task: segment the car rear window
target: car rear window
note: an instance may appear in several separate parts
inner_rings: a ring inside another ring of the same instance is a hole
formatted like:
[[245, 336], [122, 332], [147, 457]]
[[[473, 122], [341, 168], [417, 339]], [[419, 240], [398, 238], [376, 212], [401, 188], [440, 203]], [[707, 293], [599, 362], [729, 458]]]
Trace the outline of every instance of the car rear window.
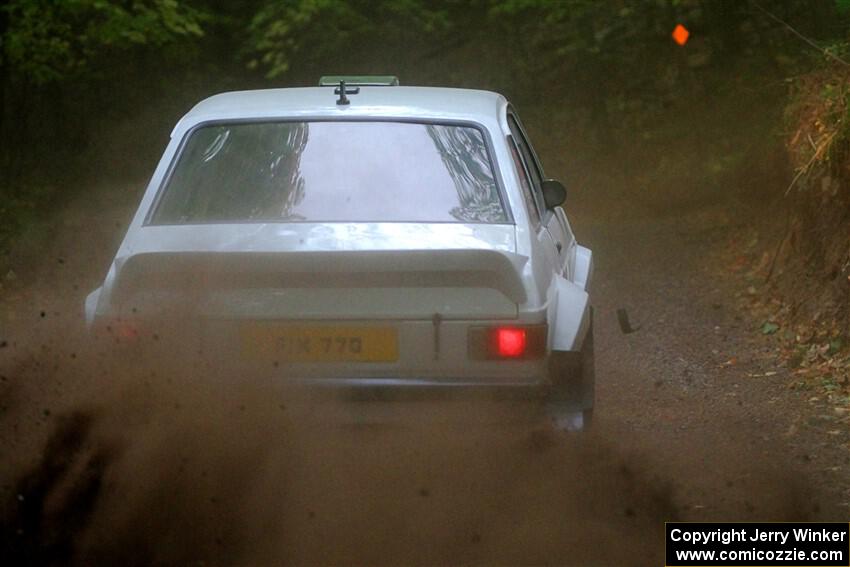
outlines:
[[317, 121], [214, 124], [195, 129], [187, 141], [149, 220], [151, 224], [230, 222], [435, 222], [502, 223], [508, 222], [482, 132], [472, 126], [398, 122]]

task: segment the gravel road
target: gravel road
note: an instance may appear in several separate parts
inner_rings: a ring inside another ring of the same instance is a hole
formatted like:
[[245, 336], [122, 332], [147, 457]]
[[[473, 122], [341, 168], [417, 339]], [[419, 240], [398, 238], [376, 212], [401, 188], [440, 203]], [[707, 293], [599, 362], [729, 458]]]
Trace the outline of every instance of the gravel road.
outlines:
[[[577, 436], [556, 432], [499, 407], [463, 406], [464, 420], [443, 419], [449, 412], [434, 406], [398, 409], [399, 423], [383, 426], [370, 423], [340, 424], [322, 419], [323, 412], [347, 412], [346, 407], [316, 407], [267, 384], [209, 384], [201, 378], [150, 374], [144, 365], [117, 369], [86, 350], [80, 318], [82, 298], [102, 276], [139, 194], [137, 189], [93, 190], [86, 203], [77, 200], [51, 221], [48, 239], [23, 240], [0, 296], [0, 426], [2, 515], [0, 561], [4, 564], [122, 563], [127, 564], [376, 564], [489, 564], [662, 565], [665, 520], [846, 520], [849, 482], [847, 434], [828, 409], [789, 389], [784, 368], [774, 368], [769, 346], [756, 332], [757, 324], [737, 308], [735, 284], [719, 276], [717, 251], [725, 245], [741, 216], [712, 207], [665, 215], [609, 213], [600, 198], [578, 196], [572, 224], [582, 240], [594, 249], [598, 403], [594, 431]], [[635, 332], [624, 334], [617, 322], [616, 309], [626, 309]]]

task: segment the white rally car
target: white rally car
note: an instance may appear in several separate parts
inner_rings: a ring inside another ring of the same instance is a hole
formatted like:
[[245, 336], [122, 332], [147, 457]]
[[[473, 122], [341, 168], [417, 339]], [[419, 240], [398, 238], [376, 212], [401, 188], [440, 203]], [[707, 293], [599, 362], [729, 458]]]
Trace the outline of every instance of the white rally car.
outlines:
[[199, 103], [179, 121], [104, 281], [85, 301], [88, 326], [114, 343], [168, 344], [175, 355], [199, 356], [218, 371], [270, 376], [280, 381], [388, 394], [467, 393], [541, 401], [574, 428], [583, 426], [592, 413], [594, 397], [592, 314], [588, 295], [592, 269], [592, 251], [577, 244], [561, 203], [567, 194], [560, 183], [546, 178], [513, 106], [500, 94], [475, 90], [397, 86], [397, 80], [335, 78], [318, 87], [259, 90], [218, 94]]

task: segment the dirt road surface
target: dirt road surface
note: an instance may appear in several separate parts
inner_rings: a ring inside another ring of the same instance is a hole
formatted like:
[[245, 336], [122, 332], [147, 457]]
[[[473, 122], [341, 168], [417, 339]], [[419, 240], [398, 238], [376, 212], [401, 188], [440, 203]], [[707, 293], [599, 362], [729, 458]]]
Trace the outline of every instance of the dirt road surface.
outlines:
[[[144, 365], [116, 369], [86, 350], [81, 315], [83, 298], [103, 276], [137, 198], [139, 186], [95, 189], [49, 221], [49, 239], [22, 240], [13, 273], [4, 278], [0, 316], [0, 494], [2, 514], [0, 561], [4, 564], [325, 564], [459, 564], [662, 565], [664, 520], [846, 520], [850, 486], [847, 433], [831, 410], [788, 388], [786, 370], [774, 367], [768, 345], [737, 305], [735, 284], [718, 276], [717, 255], [744, 216], [717, 207], [697, 208], [673, 214], [649, 214], [622, 202], [614, 212], [609, 195], [572, 195], [572, 223], [581, 241], [594, 249], [598, 404], [594, 431], [573, 436], [519, 420], [508, 409], [475, 405], [459, 408], [466, 418], [457, 423], [442, 406], [402, 408], [391, 425], [323, 421], [323, 411], [269, 384], [210, 383], [199, 376], [152, 375]], [[636, 331], [625, 335], [617, 322], [616, 309], [625, 308]]]

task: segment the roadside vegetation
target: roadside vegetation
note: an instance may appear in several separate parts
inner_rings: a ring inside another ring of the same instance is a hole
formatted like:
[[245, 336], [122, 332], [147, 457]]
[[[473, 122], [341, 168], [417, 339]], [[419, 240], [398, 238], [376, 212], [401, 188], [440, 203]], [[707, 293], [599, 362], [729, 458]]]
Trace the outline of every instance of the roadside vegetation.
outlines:
[[737, 237], [746, 242], [743, 253], [749, 260], [742, 279], [748, 290], [745, 303], [761, 323], [760, 332], [775, 339], [774, 345], [780, 364], [787, 366], [792, 376], [790, 387], [811, 392], [811, 400], [819, 403], [823, 397], [841, 416], [850, 413], [850, 236], [850, 63], [846, 63], [847, 43], [839, 42], [826, 53], [826, 60], [812, 70], [791, 79], [783, 132], [790, 171], [786, 185], [774, 187], [778, 197], [768, 210], [768, 216]]

